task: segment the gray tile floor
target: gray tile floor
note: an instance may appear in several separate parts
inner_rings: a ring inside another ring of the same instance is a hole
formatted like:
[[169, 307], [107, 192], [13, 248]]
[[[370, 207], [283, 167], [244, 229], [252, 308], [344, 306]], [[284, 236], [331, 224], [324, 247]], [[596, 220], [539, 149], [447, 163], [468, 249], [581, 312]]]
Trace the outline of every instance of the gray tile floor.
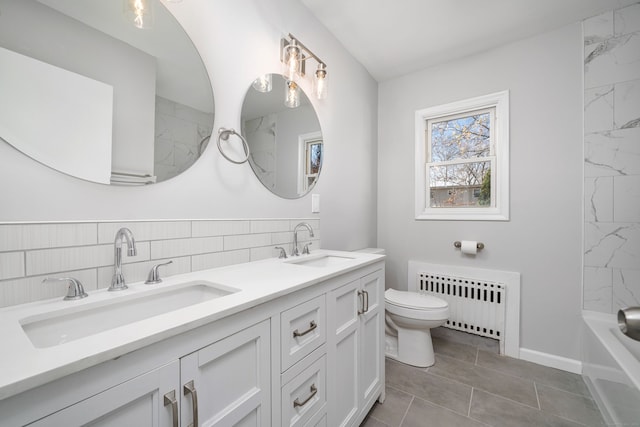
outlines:
[[433, 333], [433, 342], [436, 355], [436, 364], [429, 368], [417, 368], [386, 359], [386, 399], [384, 404], [376, 403], [360, 427], [455, 427], [478, 426], [506, 427], [537, 426], [604, 426], [604, 421], [581, 376], [528, 362], [499, 355], [497, 341], [438, 327]]

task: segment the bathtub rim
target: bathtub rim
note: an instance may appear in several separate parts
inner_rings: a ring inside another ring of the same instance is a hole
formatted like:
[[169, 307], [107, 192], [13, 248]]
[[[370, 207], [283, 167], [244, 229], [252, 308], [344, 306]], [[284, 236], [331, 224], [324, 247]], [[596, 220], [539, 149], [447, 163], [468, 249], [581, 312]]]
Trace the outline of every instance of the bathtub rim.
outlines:
[[[613, 328], [622, 335], [622, 333], [618, 328], [617, 318], [615, 314], [610, 314], [583, 310], [583, 319], [586, 324], [606, 349], [611, 356], [624, 372], [636, 388], [640, 391], [640, 368], [631, 369], [632, 366], [640, 366], [640, 362], [619, 339], [611, 334], [611, 329]], [[623, 335], [622, 338], [632, 340]]]

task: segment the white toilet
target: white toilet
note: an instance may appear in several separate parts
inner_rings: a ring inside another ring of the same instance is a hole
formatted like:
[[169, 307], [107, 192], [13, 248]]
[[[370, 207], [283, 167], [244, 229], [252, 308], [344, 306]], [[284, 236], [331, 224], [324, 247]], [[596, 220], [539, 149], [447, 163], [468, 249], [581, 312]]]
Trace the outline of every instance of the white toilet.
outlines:
[[385, 292], [386, 320], [386, 355], [401, 362], [418, 367], [427, 367], [434, 364], [434, 354], [430, 330], [435, 327], [443, 325], [449, 317], [449, 307], [447, 302], [439, 298], [432, 296], [415, 292], [400, 291], [388, 288]]

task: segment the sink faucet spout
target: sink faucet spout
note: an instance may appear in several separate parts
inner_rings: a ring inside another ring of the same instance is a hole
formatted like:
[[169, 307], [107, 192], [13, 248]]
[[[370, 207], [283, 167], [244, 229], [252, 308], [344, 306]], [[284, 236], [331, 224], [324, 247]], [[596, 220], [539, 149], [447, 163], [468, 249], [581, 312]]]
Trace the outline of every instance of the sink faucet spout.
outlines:
[[308, 223], [304, 222], [297, 224], [294, 229], [293, 244], [292, 256], [299, 256], [300, 254], [298, 247], [298, 237], [297, 235], [299, 228], [303, 227], [307, 229], [310, 237], [314, 237], [314, 233], [312, 228]]
[[127, 256], [133, 256], [137, 255], [135, 240], [131, 231], [127, 228], [121, 228], [116, 234], [114, 245], [114, 273], [111, 284], [107, 291], [117, 291], [127, 289], [122, 271], [122, 249], [123, 239], [126, 240], [128, 250], [127, 251]]

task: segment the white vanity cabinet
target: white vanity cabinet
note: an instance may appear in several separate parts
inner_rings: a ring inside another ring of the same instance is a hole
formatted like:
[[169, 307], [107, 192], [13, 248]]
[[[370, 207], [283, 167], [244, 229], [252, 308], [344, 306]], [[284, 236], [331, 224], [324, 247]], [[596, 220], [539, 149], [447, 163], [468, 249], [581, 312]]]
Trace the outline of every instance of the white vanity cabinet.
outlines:
[[329, 388], [331, 396], [329, 410], [329, 426], [351, 426], [362, 421], [375, 400], [380, 394], [384, 400], [384, 301], [383, 297], [384, 287], [384, 270], [378, 270], [363, 277], [354, 280], [329, 292], [327, 301], [328, 309], [332, 314], [328, 327], [328, 343], [329, 351], [335, 354], [329, 367]]
[[157, 427], [172, 426], [172, 412], [163, 409], [163, 396], [176, 390], [180, 380], [180, 364], [178, 360], [169, 364], [134, 378], [72, 405], [29, 425], [38, 427], [51, 426], [78, 426], [90, 424], [94, 426], [150, 426]]
[[85, 425], [108, 426], [159, 426], [164, 427], [187, 426], [193, 423], [195, 412], [198, 416], [198, 425], [219, 426], [269, 426], [271, 418], [270, 384], [271, 343], [270, 320], [262, 309], [253, 315], [235, 315], [141, 349], [0, 401], [0, 426], [76, 426]]
[[380, 261], [331, 275], [262, 303], [257, 304], [157, 342], [84, 369], [74, 366], [75, 372], [0, 401], [0, 426], [158, 426], [162, 427], [213, 426], [262, 426], [318, 427], [358, 426], [377, 399], [384, 400], [384, 263]]
[[35, 422], [32, 426], [77, 426], [89, 424], [93, 426], [147, 426], [172, 427], [196, 425], [219, 426], [269, 426], [271, 417], [269, 389], [270, 383], [270, 320], [265, 320], [154, 370], [142, 374], [67, 407]]

